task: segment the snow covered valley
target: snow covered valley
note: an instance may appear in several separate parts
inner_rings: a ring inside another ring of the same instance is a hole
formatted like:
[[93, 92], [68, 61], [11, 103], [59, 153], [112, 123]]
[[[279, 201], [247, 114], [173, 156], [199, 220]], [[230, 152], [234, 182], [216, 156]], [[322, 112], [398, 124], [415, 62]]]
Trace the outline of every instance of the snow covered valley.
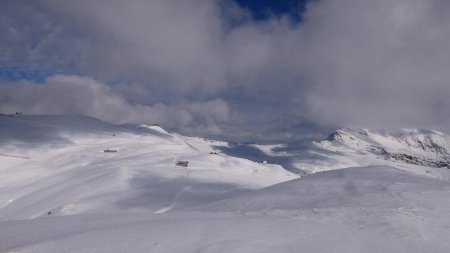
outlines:
[[[449, 252], [450, 220], [450, 173], [446, 163], [450, 147], [448, 135], [433, 131], [364, 132], [344, 129], [323, 141], [299, 145], [238, 145], [169, 133], [159, 126], [112, 125], [86, 116], [56, 116], [2, 115], [0, 119], [0, 252], [355, 252]], [[188, 161], [187, 167], [176, 165], [181, 161]], [[399, 159], [392, 154], [403, 154], [407, 159]]]

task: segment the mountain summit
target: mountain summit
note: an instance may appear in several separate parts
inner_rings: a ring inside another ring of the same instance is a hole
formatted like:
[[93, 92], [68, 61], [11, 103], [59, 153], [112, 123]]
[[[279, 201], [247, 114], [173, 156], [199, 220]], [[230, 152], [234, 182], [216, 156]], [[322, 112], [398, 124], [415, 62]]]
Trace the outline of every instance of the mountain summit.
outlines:
[[356, 153], [373, 156], [382, 159], [397, 162], [439, 168], [450, 168], [450, 137], [441, 132], [433, 130], [417, 129], [374, 130], [362, 129], [342, 128], [337, 130], [324, 140], [318, 142], [318, 146], [331, 151], [347, 153]]

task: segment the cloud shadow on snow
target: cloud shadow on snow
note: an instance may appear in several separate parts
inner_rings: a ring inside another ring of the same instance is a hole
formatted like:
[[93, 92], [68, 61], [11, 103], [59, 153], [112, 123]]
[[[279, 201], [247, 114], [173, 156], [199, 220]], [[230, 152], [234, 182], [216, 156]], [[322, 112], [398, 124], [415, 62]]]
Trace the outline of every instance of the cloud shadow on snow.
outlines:
[[150, 174], [136, 175], [129, 183], [132, 193], [115, 203], [121, 209], [127, 209], [131, 208], [146, 209], [155, 212], [162, 210], [168, 211], [185, 208], [216, 201], [236, 196], [249, 190], [239, 188], [237, 185], [224, 183], [210, 183], [200, 182], [183, 175], [177, 178], [164, 178]]
[[[287, 170], [299, 174], [303, 174], [302, 170], [295, 165], [298, 161], [306, 160], [323, 159], [324, 157], [318, 153], [313, 151], [317, 149], [311, 141], [303, 141], [296, 143], [287, 143], [279, 147], [275, 147], [271, 150], [276, 154], [274, 155], [268, 154], [260, 149], [248, 144], [231, 144], [227, 147], [221, 146], [216, 146], [215, 149], [219, 150], [225, 154], [230, 156], [247, 159], [256, 162], [266, 161], [271, 164], [276, 164], [280, 165]], [[327, 152], [322, 150], [321, 150], [321, 152]]]

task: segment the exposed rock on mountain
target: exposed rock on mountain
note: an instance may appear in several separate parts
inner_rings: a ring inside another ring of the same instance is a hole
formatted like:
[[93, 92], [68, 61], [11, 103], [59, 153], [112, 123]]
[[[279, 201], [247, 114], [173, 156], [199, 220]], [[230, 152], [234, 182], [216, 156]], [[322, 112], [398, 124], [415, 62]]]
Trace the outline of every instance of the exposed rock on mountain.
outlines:
[[318, 146], [332, 151], [343, 152], [354, 152], [362, 154], [374, 155], [378, 158], [403, 163], [419, 165], [439, 168], [450, 167], [450, 155], [447, 150], [450, 150], [450, 137], [440, 132], [432, 130], [414, 129], [384, 130], [376, 130], [358, 129], [342, 128], [337, 130], [326, 139], [318, 142]]

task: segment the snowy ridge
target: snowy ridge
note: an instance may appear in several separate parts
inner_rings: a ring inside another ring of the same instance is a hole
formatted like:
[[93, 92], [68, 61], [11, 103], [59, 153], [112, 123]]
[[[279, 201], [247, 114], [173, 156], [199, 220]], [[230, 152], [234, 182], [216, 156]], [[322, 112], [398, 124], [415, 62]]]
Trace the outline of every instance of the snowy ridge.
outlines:
[[300, 249], [306, 252], [423, 252], [446, 253], [450, 245], [448, 240], [450, 221], [447, 215], [450, 209], [447, 199], [450, 192], [450, 185], [446, 182], [415, 175], [389, 167], [367, 167], [346, 169], [319, 173], [257, 191], [249, 192], [207, 204], [193, 207], [188, 211], [171, 212], [163, 214], [97, 214], [39, 218], [30, 220], [7, 222], [0, 222], [4, 232], [0, 231], [0, 247], [15, 252], [55, 252], [59, 250], [66, 252], [148, 252], [204, 252], [296, 252]]
[[[233, 195], [245, 191], [261, 188], [299, 177], [274, 164], [265, 166], [245, 159], [231, 157], [221, 153], [210, 154], [217, 145], [226, 145], [226, 143], [172, 134], [157, 126], [112, 125], [93, 118], [82, 116], [35, 116], [20, 115], [12, 117], [0, 117], [0, 160], [0, 220], [31, 218], [53, 215], [67, 215], [102, 212], [166, 212]], [[185, 168], [175, 165], [180, 160], [189, 161], [189, 166]]]
[[342, 128], [333, 133], [325, 140], [318, 142], [319, 146], [329, 150], [338, 152], [359, 153], [366, 155], [371, 155], [381, 159], [389, 160], [397, 162], [411, 164], [440, 168], [448, 168], [450, 165], [450, 155], [448, 152], [450, 149], [450, 137], [440, 132], [432, 130], [408, 129], [371, 131], [366, 129], [358, 129]]
[[[15, 116], [0, 116], [0, 252], [32, 253], [39, 252], [118, 252], [215, 252], [324, 252], [420, 252], [447, 253], [449, 248], [450, 222], [449, 216], [450, 170], [419, 165], [392, 158], [392, 154], [404, 154], [434, 161], [448, 155], [448, 136], [432, 131], [403, 130], [394, 133], [363, 130], [341, 129], [326, 140], [312, 144], [238, 145], [168, 132], [158, 125], [114, 125], [84, 116]], [[285, 169], [277, 163], [294, 172], [307, 172], [301, 177]], [[188, 162], [188, 167], [176, 166], [179, 161]]]
[[434, 198], [445, 199], [450, 192], [450, 183], [421, 176], [387, 166], [374, 166], [372, 167], [357, 167], [312, 174], [305, 177], [278, 184], [258, 191], [245, 193], [240, 196], [219, 201], [204, 206], [196, 207], [202, 210], [245, 213], [269, 213], [290, 215], [297, 213], [308, 212], [314, 209], [328, 209], [337, 208], [342, 209], [346, 208], [401, 209], [413, 208], [418, 202], [423, 207], [431, 209], [435, 208], [446, 210], [450, 210], [450, 202], [437, 203]]

